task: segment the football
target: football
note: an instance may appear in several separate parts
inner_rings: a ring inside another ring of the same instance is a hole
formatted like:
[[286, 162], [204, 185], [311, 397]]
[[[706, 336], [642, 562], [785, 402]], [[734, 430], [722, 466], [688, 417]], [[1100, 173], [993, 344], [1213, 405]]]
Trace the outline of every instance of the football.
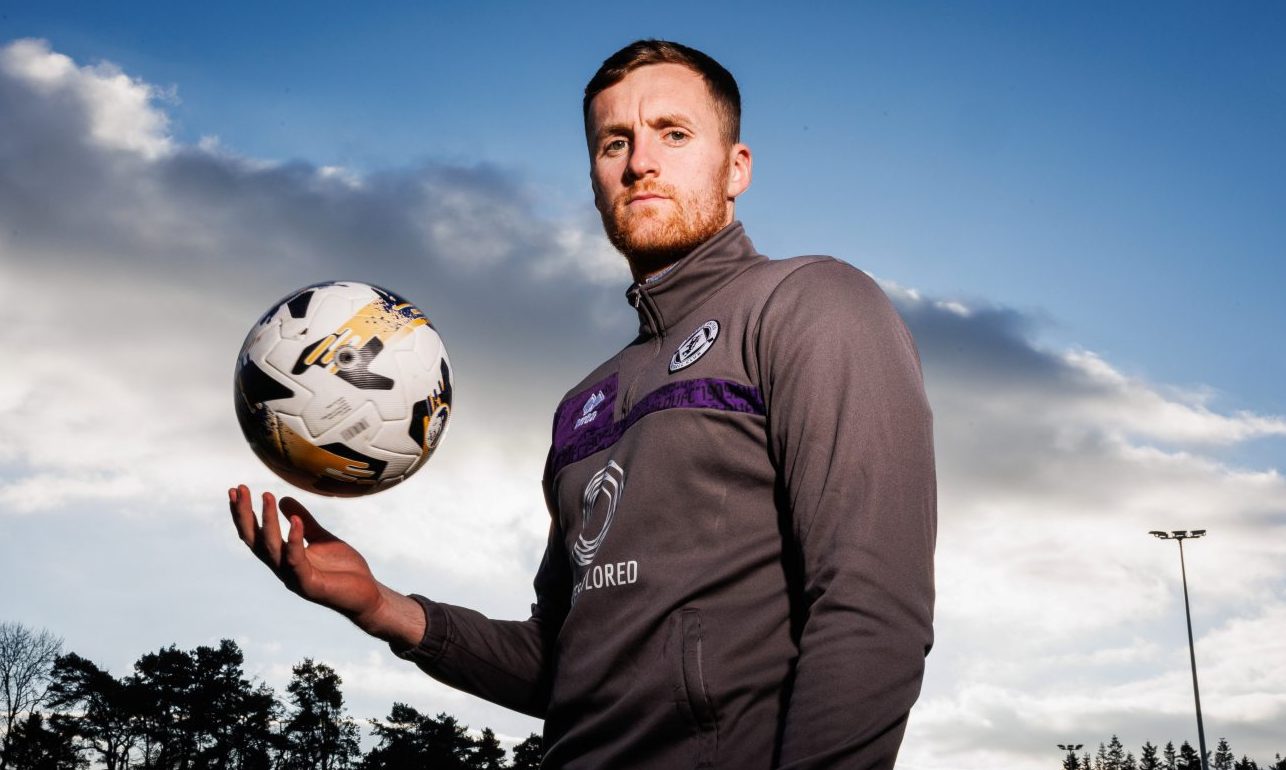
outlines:
[[374, 493], [396, 485], [422, 467], [436, 449], [446, 429], [453, 399], [452, 371], [443, 342], [425, 314], [412, 303], [385, 289], [352, 280], [314, 284], [292, 293], [270, 308], [248, 332], [235, 366], [235, 408], [240, 427], [253, 450], [266, 465], [292, 485], [324, 495], [350, 497]]

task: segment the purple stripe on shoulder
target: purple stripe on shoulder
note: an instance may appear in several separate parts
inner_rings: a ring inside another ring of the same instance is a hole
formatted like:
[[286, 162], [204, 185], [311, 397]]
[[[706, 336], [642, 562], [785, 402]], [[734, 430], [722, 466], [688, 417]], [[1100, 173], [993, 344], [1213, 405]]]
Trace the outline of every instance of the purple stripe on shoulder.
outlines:
[[[555, 425], [553, 473], [557, 474], [565, 466], [614, 445], [630, 427], [647, 415], [670, 409], [707, 409], [759, 415], [766, 414], [762, 398], [757, 388], [732, 381], [716, 379], [691, 379], [668, 384], [645, 395], [620, 422], [593, 420], [592, 424], [574, 428], [578, 413], [577, 404], [587, 403], [600, 386], [595, 386], [565, 401], [556, 414]], [[611, 380], [611, 403], [616, 399], [615, 374]]]

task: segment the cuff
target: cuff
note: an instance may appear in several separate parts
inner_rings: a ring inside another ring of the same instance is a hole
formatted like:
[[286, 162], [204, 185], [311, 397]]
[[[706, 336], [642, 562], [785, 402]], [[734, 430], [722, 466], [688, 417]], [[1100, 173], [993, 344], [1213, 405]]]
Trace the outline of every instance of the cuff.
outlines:
[[426, 623], [424, 635], [416, 646], [409, 647], [393, 642], [389, 642], [390, 649], [397, 657], [414, 662], [418, 665], [432, 665], [442, 656], [451, 635], [452, 625], [446, 612], [440, 604], [417, 594], [409, 594], [410, 598], [420, 604], [425, 614]]

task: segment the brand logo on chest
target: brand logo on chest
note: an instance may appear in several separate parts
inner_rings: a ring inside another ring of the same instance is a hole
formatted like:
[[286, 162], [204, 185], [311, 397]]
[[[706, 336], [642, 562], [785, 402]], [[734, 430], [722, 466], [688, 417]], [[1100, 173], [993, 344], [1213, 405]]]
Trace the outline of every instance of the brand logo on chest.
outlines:
[[582, 409], [582, 415], [578, 418], [574, 424], [574, 429], [578, 429], [594, 420], [598, 414], [596, 409], [607, 399], [601, 389], [588, 398]]
[[[573, 559], [580, 566], [587, 566], [592, 563], [610, 528], [625, 482], [624, 470], [615, 461], [609, 461], [608, 465], [590, 478], [584, 491], [582, 503], [582, 531], [573, 549]], [[587, 537], [595, 512], [599, 512], [598, 533], [592, 537]]]
[[709, 320], [687, 338], [680, 345], [671, 358], [668, 369], [672, 373], [683, 369], [691, 365], [701, 358], [710, 348], [718, 336], [720, 327], [716, 320]]
[[623, 468], [614, 461], [609, 461], [607, 466], [591, 477], [586, 486], [582, 500], [581, 531], [572, 549], [571, 557], [577, 573], [577, 580], [573, 586], [571, 599], [573, 606], [584, 592], [630, 585], [639, 582], [639, 562], [633, 559], [602, 563], [596, 563], [596, 558], [608, 534], [625, 486], [625, 473]]

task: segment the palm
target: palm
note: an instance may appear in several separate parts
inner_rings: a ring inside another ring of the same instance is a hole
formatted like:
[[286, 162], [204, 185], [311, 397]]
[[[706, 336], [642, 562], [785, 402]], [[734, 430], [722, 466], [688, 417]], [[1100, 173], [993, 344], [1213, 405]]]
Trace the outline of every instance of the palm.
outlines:
[[311, 542], [304, 549], [304, 564], [297, 568], [287, 562], [282, 565], [282, 577], [292, 589], [305, 598], [352, 616], [358, 615], [373, 606], [379, 599], [377, 584], [364, 558], [351, 546], [338, 538]]

